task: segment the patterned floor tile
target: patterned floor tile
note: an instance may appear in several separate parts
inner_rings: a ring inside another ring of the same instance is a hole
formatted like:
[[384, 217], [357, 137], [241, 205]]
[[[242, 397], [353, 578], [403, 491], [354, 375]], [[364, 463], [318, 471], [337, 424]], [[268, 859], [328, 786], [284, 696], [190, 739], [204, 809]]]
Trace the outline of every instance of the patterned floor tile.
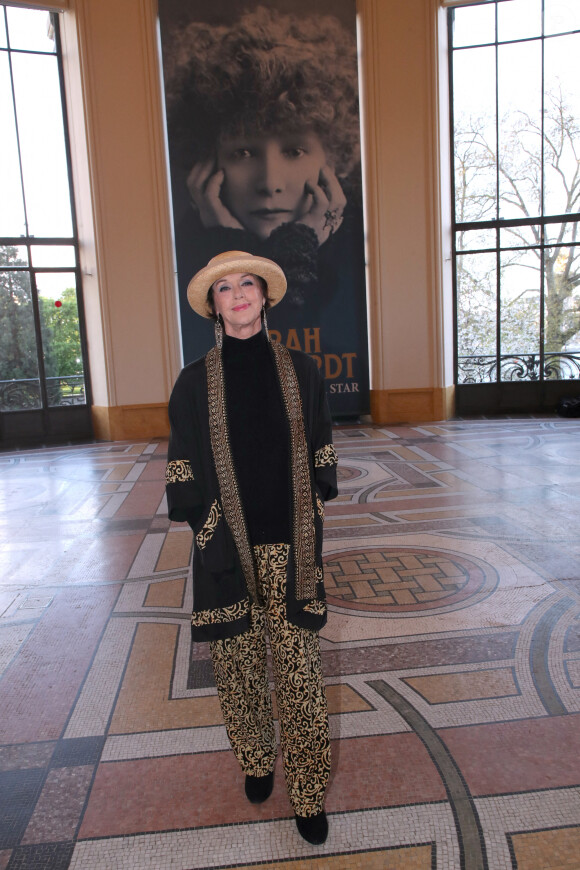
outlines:
[[70, 767], [86, 765], [93, 765], [99, 762], [105, 739], [100, 737], [90, 738], [65, 739], [61, 739], [55, 746], [50, 763], [51, 767]]
[[572, 828], [565, 828], [522, 834], [511, 834], [511, 841], [513, 853], [518, 870], [535, 870], [539, 866], [548, 870], [570, 870], [579, 864], [580, 848], [580, 827]]
[[[365, 851], [348, 855], [326, 856], [322, 858], [313, 858], [302, 860], [282, 861], [276, 864], [276, 870], [386, 870], [431, 870], [433, 865], [434, 851], [433, 847], [425, 845], [400, 849], [378, 850], [371, 852]], [[253, 864], [251, 865], [237, 865], [237, 870], [271, 870], [271, 864]]]
[[13, 851], [7, 870], [43, 870], [48, 867], [52, 870], [65, 870], [69, 867], [74, 847], [74, 842], [64, 843], [47, 843], [36, 845], [21, 846]]
[[460, 769], [472, 792], [479, 795], [509, 793], [570, 786], [580, 784], [580, 714], [558, 717], [550, 717], [498, 724], [481, 725], [465, 728], [443, 729], [440, 734]]
[[391, 427], [343, 425], [336, 427], [340, 488], [338, 500], [327, 505], [324, 556], [330, 618], [321, 635], [323, 666], [328, 682], [333, 761], [327, 804], [331, 833], [323, 847], [312, 847], [297, 835], [278, 759], [274, 792], [263, 806], [250, 805], [244, 797], [242, 774], [227, 744], [207, 644], [190, 646], [192, 530], [168, 520], [163, 487], [167, 443], [161, 440], [93, 444], [0, 454], [0, 870], [217, 870], [226, 866], [314, 870], [561, 870], [580, 867], [580, 546], [577, 533], [580, 496], [580, 422], [543, 416]]
[[518, 695], [519, 691], [515, 677], [515, 672], [513, 668], [497, 668], [488, 670], [469, 671], [461, 673], [456, 672], [451, 674], [434, 674], [429, 676], [408, 678], [404, 681], [430, 704], [442, 704], [457, 701], [489, 699], [514, 695]]
[[158, 607], [182, 608], [184, 603], [185, 583], [185, 578], [180, 578], [173, 580], [160, 581], [149, 585], [143, 606], [155, 608]]
[[77, 766], [75, 767], [54, 769], [49, 773], [21, 842], [22, 844], [45, 843], [67, 841], [72, 841], [75, 835], [94, 772], [94, 766]]
[[83, 681], [102, 632], [118, 594], [118, 586], [104, 585], [96, 588], [84, 587], [63, 591], [56, 595], [46, 613], [21, 647], [19, 654], [5, 674], [2, 683], [2, 716], [0, 720], [0, 743], [22, 743], [58, 739], [66, 722], [79, 689]]
[[40, 769], [26, 769], [0, 772], [0, 849], [9, 849], [17, 846], [22, 839], [35, 805], [44, 776], [44, 771]]

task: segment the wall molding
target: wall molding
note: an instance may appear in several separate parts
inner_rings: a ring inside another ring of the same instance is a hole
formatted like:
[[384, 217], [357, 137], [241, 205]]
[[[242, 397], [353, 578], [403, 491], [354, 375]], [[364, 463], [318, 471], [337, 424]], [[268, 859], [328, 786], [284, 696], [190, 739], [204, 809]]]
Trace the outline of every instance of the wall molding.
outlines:
[[383, 390], [371, 390], [370, 396], [371, 404], [371, 416], [374, 423], [383, 424], [429, 422], [446, 420], [454, 415], [454, 400], [455, 386], [444, 387]]
[[[441, 421], [451, 418], [454, 413], [454, 400], [455, 386], [442, 388], [425, 388], [382, 390], [371, 390], [370, 394], [372, 422], [378, 424], [412, 423]], [[166, 438], [169, 434], [167, 403], [156, 403], [116, 406], [92, 406], [91, 412], [95, 438], [99, 440], [110, 441], [152, 438]]]
[[49, 11], [59, 12], [70, 9], [70, 4], [69, 0], [10, 0], [9, 6], [19, 6], [29, 8], [36, 8]]
[[167, 403], [130, 405], [106, 407], [102, 406], [92, 406], [91, 411], [94, 433], [96, 440], [115, 441], [152, 438], [166, 438], [169, 434], [169, 425], [167, 409]]

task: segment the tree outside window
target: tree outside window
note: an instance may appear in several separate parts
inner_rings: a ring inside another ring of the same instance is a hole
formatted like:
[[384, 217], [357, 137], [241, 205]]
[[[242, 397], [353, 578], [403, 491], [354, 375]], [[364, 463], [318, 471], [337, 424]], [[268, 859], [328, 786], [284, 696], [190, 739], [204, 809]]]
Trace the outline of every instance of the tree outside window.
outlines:
[[580, 203], [580, 81], [577, 74], [580, 51], [580, 5], [572, 0], [498, 0], [451, 11], [454, 164], [455, 258], [457, 337], [457, 383], [578, 379], [580, 375], [580, 241], [578, 234]]
[[7, 413], [86, 404], [84, 369], [78, 297], [80, 276], [70, 178], [70, 166], [63, 111], [62, 79], [58, 49], [58, 16], [47, 11], [0, 5], [0, 114], [3, 132], [0, 138], [0, 350], [0, 412]]

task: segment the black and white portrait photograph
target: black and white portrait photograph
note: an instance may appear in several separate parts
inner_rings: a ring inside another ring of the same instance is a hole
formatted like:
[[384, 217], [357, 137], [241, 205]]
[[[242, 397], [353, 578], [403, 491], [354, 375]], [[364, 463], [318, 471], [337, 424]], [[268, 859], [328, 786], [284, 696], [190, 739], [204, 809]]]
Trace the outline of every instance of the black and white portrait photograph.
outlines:
[[368, 412], [369, 388], [357, 56], [354, 0], [293, 4], [291, 13], [284, 2], [242, 4], [228, 0], [208, 4], [195, 0], [159, 0], [168, 140], [184, 363], [202, 356], [213, 343], [212, 331], [191, 312], [185, 295], [189, 279], [214, 256], [230, 249], [270, 258], [281, 266], [289, 282], [286, 297], [271, 315], [269, 326], [272, 339], [314, 356], [325, 380], [331, 411], [336, 418], [354, 416]]

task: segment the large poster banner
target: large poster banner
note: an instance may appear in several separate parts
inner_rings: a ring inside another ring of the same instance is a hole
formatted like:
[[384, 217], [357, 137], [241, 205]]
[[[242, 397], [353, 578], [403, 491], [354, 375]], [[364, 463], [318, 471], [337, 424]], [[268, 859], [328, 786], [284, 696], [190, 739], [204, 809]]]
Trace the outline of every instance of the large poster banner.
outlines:
[[185, 293], [190, 278], [216, 254], [232, 249], [268, 257], [282, 266], [289, 282], [287, 295], [268, 315], [271, 338], [313, 355], [325, 377], [331, 410], [336, 419], [369, 412], [369, 385], [355, 17], [355, 0], [272, 0], [240, 4], [237, 0], [159, 0], [168, 136], [184, 360], [186, 364], [206, 353], [214, 342], [212, 326], [190, 310]]

